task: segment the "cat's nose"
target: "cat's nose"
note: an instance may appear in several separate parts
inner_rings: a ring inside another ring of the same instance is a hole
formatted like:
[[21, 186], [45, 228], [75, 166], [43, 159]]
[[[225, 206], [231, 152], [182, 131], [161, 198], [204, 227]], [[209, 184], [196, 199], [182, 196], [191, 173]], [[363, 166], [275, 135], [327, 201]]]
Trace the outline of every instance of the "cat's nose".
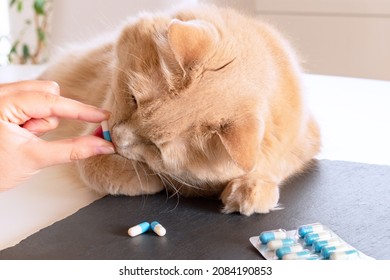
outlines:
[[117, 124], [112, 127], [112, 131], [111, 135], [113, 144], [118, 148], [127, 148], [133, 145], [134, 142], [136, 137], [126, 125], [122, 124]]

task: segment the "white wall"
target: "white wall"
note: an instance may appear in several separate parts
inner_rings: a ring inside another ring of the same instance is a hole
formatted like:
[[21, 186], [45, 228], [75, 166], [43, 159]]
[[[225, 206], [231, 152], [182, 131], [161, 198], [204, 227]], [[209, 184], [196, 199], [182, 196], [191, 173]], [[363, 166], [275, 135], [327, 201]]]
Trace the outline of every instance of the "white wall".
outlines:
[[[112, 30], [128, 17], [133, 16], [142, 11], [150, 11], [163, 10], [179, 4], [184, 0], [94, 0], [55, 0], [53, 23], [52, 42], [55, 46], [60, 46], [65, 43], [70, 43], [84, 41], [90, 38], [106, 32]], [[194, 2], [194, 0], [187, 1], [186, 2]]]
[[[224, 6], [228, 5], [247, 13], [269, 21], [278, 27], [290, 40], [296, 48], [304, 61], [303, 65], [307, 72], [322, 74], [350, 76], [390, 80], [390, 0], [240, 0], [199, 0], [199, 2], [210, 2]], [[113, 29], [127, 17], [136, 15], [139, 11], [144, 10], [152, 11], [165, 9], [183, 2], [198, 2], [196, 0], [63, 0], [55, 0], [52, 37], [51, 43], [55, 47], [61, 47], [68, 43], [81, 42], [95, 36]], [[16, 19], [11, 13], [11, 28], [20, 24], [20, 19]]]
[[10, 38], [10, 34], [9, 19], [7, 10], [8, 6], [8, 1], [6, 0], [0, 0], [0, 66], [5, 65], [8, 63], [7, 55], [11, 47]]
[[274, 23], [287, 34], [297, 47], [305, 61], [305, 65], [308, 71], [315, 73], [350, 76], [390, 80], [390, 1], [384, 0], [297, 0], [293, 1], [283, 0], [255, 0], [255, 8], [259, 17], [264, 18]]
[[378, 79], [390, 80], [390, 1], [386, 0], [253, 0], [233, 1], [203, 0], [207, 2], [213, 2], [219, 5], [231, 5], [276, 25], [291, 41], [304, 61], [303, 65], [307, 72], [323, 74], [360, 77]]
[[255, 14], [255, 10], [254, 9], [256, 0], [200, 0], [197, 2], [204, 3], [209, 3], [214, 4], [218, 6], [226, 6], [234, 8], [240, 11], [241, 12], [249, 14]]
[[[140, 11], [153, 11], [169, 9], [173, 6], [185, 3], [197, 2], [197, 0], [54, 0], [51, 22], [51, 29], [49, 39], [49, 47], [51, 54], [61, 48], [70, 44], [85, 42], [99, 35], [113, 30], [129, 17], [137, 15]], [[9, 4], [9, 0], [0, 0], [1, 8], [1, 12], [9, 12], [10, 24], [10, 32], [13, 42], [18, 36], [19, 32], [23, 29], [25, 20], [33, 18], [33, 0], [24, 0], [23, 4], [24, 8], [22, 14], [18, 13], [15, 7], [8, 9]], [[35, 30], [31, 24], [23, 38], [31, 47], [35, 49], [36, 41]], [[1, 30], [5, 29], [5, 25], [1, 24]], [[0, 19], [6, 21], [5, 16]]]

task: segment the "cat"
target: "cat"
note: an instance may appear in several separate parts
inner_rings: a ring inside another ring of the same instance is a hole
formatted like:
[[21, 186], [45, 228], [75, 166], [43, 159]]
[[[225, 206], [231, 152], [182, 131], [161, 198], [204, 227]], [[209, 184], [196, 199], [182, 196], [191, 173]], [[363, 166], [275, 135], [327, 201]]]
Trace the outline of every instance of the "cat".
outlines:
[[[85, 49], [75, 50], [50, 66], [40, 78], [57, 81], [64, 96], [107, 109], [112, 112], [109, 122], [112, 140], [116, 148], [116, 154], [95, 156], [77, 163], [79, 175], [85, 184], [101, 194], [120, 194], [132, 196], [157, 193], [166, 188], [172, 193], [187, 196], [217, 197], [223, 202], [223, 213], [239, 212], [244, 215], [256, 213], [267, 213], [278, 206], [280, 184], [289, 177], [305, 169], [320, 150], [320, 132], [317, 124], [306, 105], [300, 79], [302, 71], [292, 48], [277, 30], [268, 24], [240, 13], [232, 9], [206, 5], [199, 5], [162, 13], [143, 14], [126, 22], [110, 39]], [[73, 136], [81, 132], [92, 134], [97, 125], [89, 125], [83, 130], [80, 124], [64, 122], [56, 137]]]

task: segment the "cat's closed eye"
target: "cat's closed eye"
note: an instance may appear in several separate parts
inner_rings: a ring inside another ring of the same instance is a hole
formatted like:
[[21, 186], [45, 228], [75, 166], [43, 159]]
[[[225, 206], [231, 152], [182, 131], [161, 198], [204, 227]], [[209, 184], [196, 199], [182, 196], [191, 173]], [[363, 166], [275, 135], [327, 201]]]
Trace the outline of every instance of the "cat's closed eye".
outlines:
[[233, 59], [229, 61], [221, 66], [220, 67], [212, 68], [205, 69], [204, 73], [205, 72], [208, 71], [217, 72], [224, 69], [228, 66], [233, 63], [236, 58], [233, 58]]
[[223, 69], [229, 65], [234, 62], [235, 58], [233, 58], [233, 59], [221, 66], [215, 69], [210, 69], [213, 71], [219, 71]]
[[132, 103], [136, 106], [134, 107], [138, 108], [138, 103], [137, 98], [133, 95], [135, 94], [131, 94], [130, 96]]

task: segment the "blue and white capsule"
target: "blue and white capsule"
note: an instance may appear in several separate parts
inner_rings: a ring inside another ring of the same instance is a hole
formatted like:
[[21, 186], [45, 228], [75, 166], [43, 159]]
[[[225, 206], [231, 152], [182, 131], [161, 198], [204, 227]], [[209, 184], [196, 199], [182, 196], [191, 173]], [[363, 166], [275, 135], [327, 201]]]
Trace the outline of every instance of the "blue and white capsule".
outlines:
[[346, 244], [341, 244], [339, 245], [329, 246], [323, 247], [321, 251], [321, 255], [322, 255], [324, 259], [328, 259], [333, 252], [340, 251], [344, 251], [352, 248]]
[[305, 259], [309, 258], [311, 254], [309, 250], [304, 250], [297, 252], [293, 253], [289, 253], [285, 254], [282, 256], [282, 260], [296, 260]]
[[297, 243], [290, 246], [285, 246], [280, 248], [275, 251], [275, 255], [279, 258], [277, 259], [282, 259], [284, 255], [288, 254], [289, 253], [294, 253], [298, 252], [303, 251], [303, 248], [301, 244], [300, 244]]
[[331, 253], [330, 255], [330, 259], [333, 260], [353, 260], [359, 258], [359, 254], [357, 250], [355, 249], [349, 249], [351, 250], [340, 251], [336, 251]]
[[103, 138], [107, 141], [113, 142], [112, 141], [110, 133], [108, 126], [108, 124], [107, 120], [103, 121], [102, 120], [101, 125], [103, 134]]
[[331, 235], [329, 231], [321, 231], [323, 232], [313, 233], [306, 234], [304, 239], [306, 244], [306, 245], [311, 246], [315, 240], [320, 240], [318, 239], [326, 240], [331, 238]]
[[305, 260], [320, 260], [320, 257], [319, 256], [315, 254], [312, 254], [306, 258], [303, 259]]
[[278, 239], [269, 241], [267, 244], [268, 249], [273, 250], [275, 250], [285, 246], [293, 245], [295, 243], [294, 239], [290, 238], [287, 238], [283, 239]]
[[285, 230], [281, 229], [277, 230], [269, 231], [266, 231], [261, 233], [259, 237], [260, 240], [262, 244], [267, 244], [269, 241], [279, 239], [285, 239], [287, 238], [287, 234]]
[[151, 228], [156, 234], [160, 236], [164, 236], [166, 234], [166, 230], [161, 224], [156, 221], [152, 222], [150, 226], [151, 226]]
[[323, 231], [324, 229], [323, 225], [319, 223], [315, 223], [311, 224], [305, 225], [299, 227], [298, 229], [298, 233], [300, 237], [304, 238], [307, 234], [311, 233], [315, 233]]
[[332, 238], [327, 240], [325, 239], [319, 239], [314, 241], [313, 244], [313, 248], [315, 252], [319, 253], [323, 247], [330, 246], [332, 246], [339, 245], [341, 242], [339, 238]]
[[132, 237], [139, 235], [143, 233], [144, 233], [150, 229], [150, 224], [147, 222], [143, 222], [139, 224], [128, 229], [128, 235]]

